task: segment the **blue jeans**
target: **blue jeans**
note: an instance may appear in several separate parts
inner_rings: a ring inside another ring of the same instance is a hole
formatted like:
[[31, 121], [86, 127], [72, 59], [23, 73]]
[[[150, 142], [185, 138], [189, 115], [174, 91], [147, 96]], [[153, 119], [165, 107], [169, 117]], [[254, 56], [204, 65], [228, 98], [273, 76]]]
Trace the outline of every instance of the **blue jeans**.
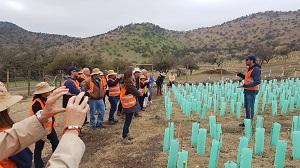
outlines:
[[[90, 127], [92, 128], [96, 127], [100, 127], [103, 123], [103, 121], [105, 110], [105, 105], [103, 101], [103, 99], [97, 100], [91, 99], [89, 100], [90, 112]], [[97, 112], [99, 113], [97, 118], [96, 125], [95, 122], [95, 113]]]
[[122, 137], [125, 138], [128, 136], [130, 124], [131, 124], [134, 113], [125, 113], [125, 120], [123, 128]]
[[110, 103], [109, 121], [114, 121], [114, 115], [117, 110], [119, 101], [120, 99], [120, 97], [111, 96], [110, 95], [108, 99]]
[[247, 92], [245, 93], [244, 91], [244, 106], [246, 110], [246, 119], [253, 119], [254, 115], [254, 108], [255, 100], [257, 93], [253, 92]]

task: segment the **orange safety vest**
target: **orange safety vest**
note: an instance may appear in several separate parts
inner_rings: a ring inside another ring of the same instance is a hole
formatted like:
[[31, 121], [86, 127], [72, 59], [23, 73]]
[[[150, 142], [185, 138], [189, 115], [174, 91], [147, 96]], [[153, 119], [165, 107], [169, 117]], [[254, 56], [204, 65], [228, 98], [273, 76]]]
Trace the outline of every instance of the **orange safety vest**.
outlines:
[[107, 86], [107, 82], [106, 78], [101, 76], [100, 78], [103, 89], [106, 90]]
[[[143, 88], [139, 88], [138, 91], [140, 92], [140, 96], [143, 96], [147, 91], [147, 87], [146, 86]], [[140, 82], [144, 84], [146, 82]]]
[[[254, 81], [252, 76], [251, 78], [252, 71], [253, 73], [254, 68], [250, 70], [245, 73], [245, 77], [244, 84], [249, 84], [253, 82]], [[254, 86], [249, 88], [243, 88], [246, 90], [257, 90], [258, 91], [259, 89], [259, 85]]]
[[[8, 159], [4, 159], [0, 161], [0, 168], [17, 168], [16, 165], [12, 160]], [[4, 128], [0, 128], [0, 132], [3, 132], [7, 129]]]
[[[120, 96], [120, 88], [119, 84], [115, 85], [117, 86], [109, 87], [109, 96], [111, 96], [115, 97]], [[107, 79], [110, 80], [114, 80], [112, 79]]]
[[[57, 122], [55, 120], [53, 123], [52, 117], [50, 118], [48, 118], [48, 120], [45, 124], [44, 122], [44, 127], [47, 128], [52, 128], [52, 124], [54, 128], [55, 127], [57, 126]], [[46, 108], [45, 107], [45, 103], [43, 101], [38, 98], [34, 99], [32, 102], [32, 106], [37, 102], [41, 105], [42, 109]], [[34, 112], [32, 111], [32, 107], [31, 110], [30, 109], [29, 114], [30, 116], [34, 115]], [[53, 116], [54, 119], [56, 117], [54, 116]]]
[[[76, 80], [71, 79], [71, 80], [74, 84], [79, 91], [80, 89], [80, 83]], [[65, 80], [63, 84], [65, 87], [65, 84], [67, 80]]]
[[122, 108], [123, 108], [127, 109], [135, 106], [136, 104], [136, 97], [131, 94], [127, 94], [126, 96], [125, 92], [126, 94], [126, 89], [125, 87], [121, 87], [120, 94], [120, 102], [121, 100]]

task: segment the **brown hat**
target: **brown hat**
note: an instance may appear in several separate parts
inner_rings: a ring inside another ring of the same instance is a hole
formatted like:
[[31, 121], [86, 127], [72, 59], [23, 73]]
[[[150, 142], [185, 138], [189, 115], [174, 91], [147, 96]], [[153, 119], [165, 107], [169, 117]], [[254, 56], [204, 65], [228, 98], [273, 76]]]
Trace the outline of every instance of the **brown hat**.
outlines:
[[54, 90], [56, 88], [52, 86], [51, 86], [46, 82], [42, 82], [38, 83], [35, 87], [35, 90], [33, 94], [41, 94], [50, 92]]
[[92, 71], [91, 75], [100, 75], [104, 73], [102, 72], [101, 72], [99, 68], [94, 68]]
[[118, 74], [113, 71], [115, 70], [109, 70], [108, 73], [107, 77], [108, 76], [112, 75], [116, 75]]
[[0, 112], [3, 111], [7, 109], [21, 100], [23, 97], [19, 95], [10, 95], [7, 90], [5, 86], [1, 81], [0, 84]]

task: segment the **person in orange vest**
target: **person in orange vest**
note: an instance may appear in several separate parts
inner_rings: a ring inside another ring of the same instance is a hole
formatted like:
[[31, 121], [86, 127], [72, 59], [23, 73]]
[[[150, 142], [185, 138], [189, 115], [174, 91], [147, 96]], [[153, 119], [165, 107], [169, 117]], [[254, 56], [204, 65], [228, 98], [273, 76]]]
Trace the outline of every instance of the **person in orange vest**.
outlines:
[[90, 76], [91, 72], [92, 71], [88, 68], [85, 68], [81, 69], [78, 73], [77, 81], [78, 80], [80, 84], [81, 86], [82, 84], [82, 82], [89, 78], [90, 78], [91, 74]]
[[109, 93], [109, 89], [107, 85], [107, 74], [108, 74], [107, 70], [105, 70], [100, 74], [100, 78], [102, 82], [102, 85], [105, 91], [105, 95], [104, 95], [103, 100], [105, 107], [105, 111], [106, 109], [106, 95], [107, 97]]
[[78, 95], [81, 91], [80, 84], [78, 80], [77, 81], [78, 75], [78, 71], [79, 73], [80, 69], [74, 66], [69, 66], [67, 71], [68, 71], [69, 76], [64, 82], [64, 87], [65, 85], [68, 90], [69, 88], [69, 94], [64, 95], [63, 98], [63, 107], [66, 107], [68, 102], [69, 98], [75, 95]]
[[[89, 95], [90, 116], [90, 126], [92, 129], [101, 128], [106, 128], [106, 127], [103, 123], [104, 116], [105, 110], [105, 106], [103, 100], [103, 98], [105, 94], [105, 89], [104, 89], [102, 80], [100, 79], [100, 75], [104, 74], [97, 68], [92, 69], [91, 78], [86, 80], [84, 88], [88, 91]], [[97, 112], [99, 113], [97, 119], [95, 123], [95, 113]]]
[[[30, 115], [39, 115], [40, 111], [44, 109], [47, 98], [55, 88], [56, 87], [52, 87], [46, 82], [40, 82], [42, 83], [38, 83], [35, 87], [34, 95], [30, 112]], [[54, 152], [57, 147], [59, 143], [59, 141], [55, 130], [55, 126], [57, 126], [54, 115], [52, 118], [48, 119], [48, 122], [44, 124], [44, 127], [48, 129], [49, 131], [49, 135], [48, 133], [47, 138], [50, 142], [52, 146], [52, 152]], [[35, 168], [42, 168], [44, 167], [44, 163], [41, 156], [42, 155], [42, 151], [44, 147], [45, 141], [42, 139], [35, 143], [34, 156], [34, 162]]]
[[[14, 121], [10, 118], [9, 113], [9, 107], [15, 104], [20, 101], [23, 97], [21, 96], [14, 95], [10, 95], [2, 82], [0, 82], [0, 129], [0, 133], [4, 133], [5, 132], [13, 127]], [[32, 153], [29, 148], [25, 148], [19, 152], [5, 159], [0, 159], [0, 168], [15, 168], [19, 167], [26, 168], [31, 168], [32, 166]], [[0, 151], [1, 154], [5, 152], [6, 151], [0, 150], [1, 152]]]
[[[253, 120], [254, 114], [254, 107], [256, 95], [258, 94], [259, 90], [259, 86], [261, 82], [261, 66], [256, 63], [256, 59], [255, 55], [250, 54], [246, 59], [246, 66], [248, 66], [248, 69], [246, 73], [244, 74], [242, 73], [238, 73], [237, 76], [242, 77], [240, 78], [244, 79], [244, 84], [239, 87], [244, 88], [244, 106], [246, 110], [246, 119], [249, 119]], [[239, 126], [243, 127], [246, 126], [242, 122]]]
[[175, 76], [173, 72], [170, 72], [169, 79], [169, 85], [171, 88], [174, 83], [175, 85]]
[[139, 95], [138, 99], [140, 106], [140, 110], [144, 111], [145, 110], [144, 105], [144, 100], [147, 92], [146, 88], [147, 89], [148, 82], [150, 82], [146, 79], [145, 75], [140, 75], [139, 82], [140, 80], [139, 84], [138, 89], [140, 93], [140, 97]]
[[131, 68], [127, 70], [126, 70], [124, 74], [124, 84], [122, 84], [120, 94], [120, 100], [122, 104], [122, 111], [125, 115], [125, 120], [122, 133], [123, 143], [128, 144], [132, 143], [132, 141], [133, 137], [129, 135], [129, 128], [132, 121], [133, 115], [137, 113], [139, 110], [139, 103], [137, 102], [137, 98], [138, 98], [140, 94], [138, 90], [136, 89], [132, 76], [132, 70]]
[[110, 103], [109, 121], [109, 123], [112, 125], [118, 122], [115, 118], [114, 115], [117, 110], [119, 101], [120, 99], [120, 87], [119, 82], [120, 78], [117, 78], [117, 72], [116, 74], [113, 70], [109, 70], [108, 72], [107, 79], [108, 79], [107, 83], [109, 90], [108, 96], [110, 97], [108, 99]]
[[82, 128], [84, 116], [89, 109], [87, 97], [80, 103], [85, 93], [81, 93], [77, 96], [73, 96], [68, 103], [67, 108], [61, 108], [56, 106], [57, 101], [65, 94], [69, 91], [65, 89], [65, 85], [54, 90], [52, 94], [48, 98], [44, 110], [40, 111], [39, 115], [33, 115], [15, 123], [13, 121], [10, 117], [9, 112], [10, 108], [16, 105], [23, 97], [18, 95], [11, 95], [6, 89], [4, 84], [0, 82], [0, 129], [1, 127], [0, 136], [0, 168], [31, 168], [32, 162], [32, 153], [28, 147], [48, 134], [48, 130], [43, 126], [49, 121], [48, 119], [57, 114], [64, 113], [64, 130], [61, 139], [57, 148], [48, 161], [46, 167], [78, 167], [85, 150], [85, 145], [79, 136], [80, 130]]

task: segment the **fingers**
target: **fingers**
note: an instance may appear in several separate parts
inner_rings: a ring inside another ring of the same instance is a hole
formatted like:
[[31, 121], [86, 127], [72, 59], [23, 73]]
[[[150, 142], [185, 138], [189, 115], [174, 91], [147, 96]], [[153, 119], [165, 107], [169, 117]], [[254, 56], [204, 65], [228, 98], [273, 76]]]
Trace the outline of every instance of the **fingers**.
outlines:
[[81, 104], [80, 103], [81, 108], [85, 109], [84, 108], [87, 106], [88, 102], [87, 104], [88, 100], [88, 97], [86, 95], [85, 97]]
[[56, 114], [65, 112], [67, 110], [64, 108], [60, 108], [58, 109], [54, 109], [53, 111], [53, 115], [57, 115]]
[[82, 100], [82, 98], [85, 94], [86, 93], [82, 92], [77, 96], [76, 95], [75, 104], [78, 105], [79, 105], [81, 100]]
[[65, 94], [67, 94], [69, 90], [70, 89], [66, 89], [63, 85], [63, 87], [61, 87], [57, 89], [54, 91], [53, 92], [49, 97], [48, 100], [50, 99], [50, 101], [55, 101]]
[[88, 105], [84, 107], [83, 112], [86, 113], [90, 110], [89, 105]]
[[75, 101], [76, 97], [77, 96], [72, 96], [69, 100], [67, 104], [67, 107], [69, 107], [73, 105]]

